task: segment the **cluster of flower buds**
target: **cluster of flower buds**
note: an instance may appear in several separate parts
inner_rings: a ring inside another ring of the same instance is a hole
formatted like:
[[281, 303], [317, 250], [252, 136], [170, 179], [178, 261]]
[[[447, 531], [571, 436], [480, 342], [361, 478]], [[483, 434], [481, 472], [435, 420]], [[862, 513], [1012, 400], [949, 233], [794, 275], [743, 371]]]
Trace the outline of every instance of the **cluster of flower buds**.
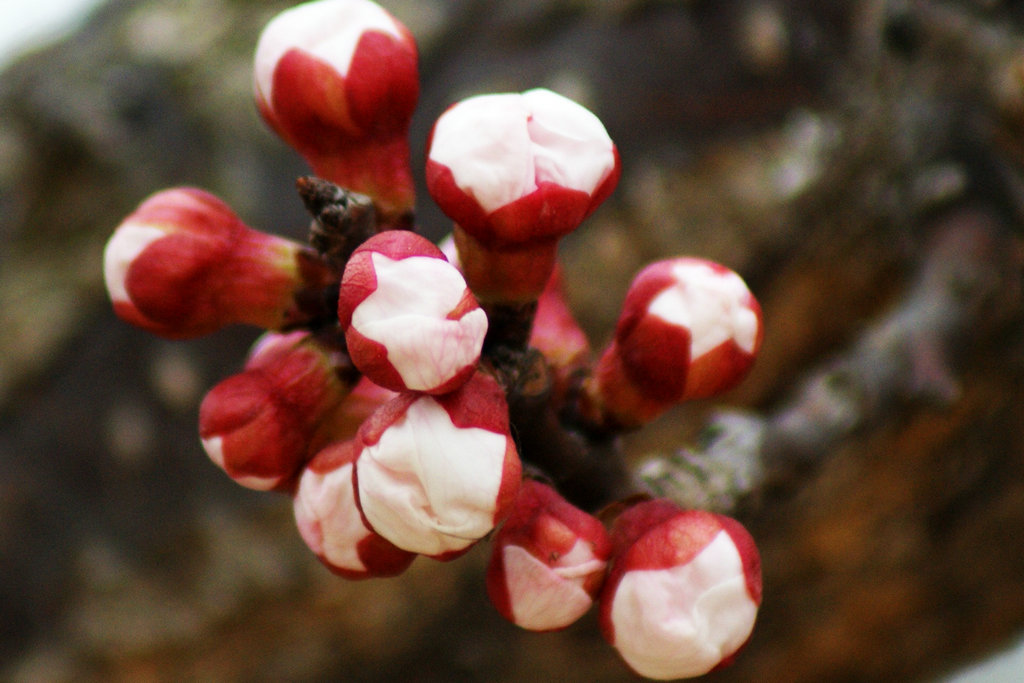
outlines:
[[566, 302], [557, 257], [558, 240], [578, 227], [612, 192], [621, 173], [618, 151], [600, 121], [589, 110], [548, 90], [470, 97], [441, 113], [430, 135], [426, 164], [428, 191], [454, 224], [452, 242], [439, 248], [414, 231], [412, 175], [407, 134], [418, 91], [416, 46], [407, 28], [370, 0], [314, 0], [285, 11], [267, 25], [255, 53], [255, 98], [268, 125], [307, 160], [330, 196], [353, 192], [368, 197], [357, 222], [342, 203], [314, 209], [315, 249], [250, 229], [219, 199], [190, 187], [168, 190], [149, 197], [114, 232], [103, 255], [107, 288], [118, 316], [153, 333], [174, 338], [193, 337], [237, 323], [265, 328], [240, 372], [214, 385], [199, 407], [200, 442], [215, 463], [244, 487], [290, 494], [299, 534], [323, 565], [352, 580], [398, 575], [420, 555], [448, 561], [493, 536], [486, 583], [491, 602], [504, 617], [527, 630], [565, 629], [596, 604], [604, 636], [638, 674], [659, 680], [700, 675], [731, 660], [748, 639], [761, 601], [760, 561], [752, 539], [736, 520], [642, 495], [623, 499], [624, 484], [581, 496], [571, 476], [599, 471], [592, 452], [612, 434], [641, 426], [680, 401], [714, 396], [734, 386], [749, 370], [762, 340], [761, 311], [741, 278], [721, 265], [684, 257], [653, 263], [636, 276], [611, 341], [597, 358]]

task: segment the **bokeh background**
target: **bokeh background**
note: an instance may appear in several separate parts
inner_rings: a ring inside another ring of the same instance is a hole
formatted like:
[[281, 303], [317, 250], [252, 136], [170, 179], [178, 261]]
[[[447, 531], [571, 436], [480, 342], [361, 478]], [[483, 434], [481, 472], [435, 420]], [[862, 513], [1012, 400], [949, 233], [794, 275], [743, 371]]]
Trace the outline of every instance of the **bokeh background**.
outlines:
[[[938, 344], [921, 338], [913, 368], [951, 379], [940, 393], [889, 391], [883, 404], [856, 412], [834, 438], [822, 434], [796, 468], [785, 462], [773, 486], [753, 493], [735, 510], [761, 545], [766, 599], [753, 640], [733, 668], [708, 676], [711, 681], [931, 681], [1014, 643], [1024, 628], [1024, 341], [1020, 285], [1024, 208], [1024, 10], [1011, 0], [604, 0], [391, 0], [383, 2], [419, 39], [424, 88], [411, 139], [418, 160], [430, 125], [447, 104], [468, 94], [547, 86], [585, 103], [603, 119], [624, 158], [623, 180], [612, 199], [563, 245], [572, 305], [597, 346], [607, 339], [630, 276], [649, 259], [687, 253], [719, 260], [743, 274], [764, 305], [767, 330], [763, 356], [745, 385], [717, 401], [683, 406], [626, 442], [636, 459], [691, 443], [720, 406], [770, 416], [794, 401], [806, 377], [819, 377], [831, 359], [856, 357], [859, 339], [905, 303], [938, 225], [963, 206], [983, 211], [992, 230], [986, 296], [955, 320], [960, 333]], [[292, 186], [307, 169], [260, 122], [250, 97], [250, 57], [261, 26], [289, 2], [240, 0], [108, 0], [64, 34], [5, 63], [0, 72], [0, 679], [16, 681], [111, 680], [628, 681], [634, 678], [600, 638], [592, 615], [558, 634], [529, 634], [502, 622], [483, 595], [484, 546], [448, 565], [419, 560], [400, 578], [349, 584], [322, 569], [295, 533], [288, 499], [238, 488], [205, 458], [197, 439], [196, 410], [205, 389], [237, 370], [256, 330], [231, 329], [197, 341], [169, 343], [133, 329], [114, 318], [102, 286], [101, 248], [115, 225], [147, 195], [170, 185], [199, 185], [223, 197], [252, 226], [303, 239], [308, 223]], [[424, 233], [439, 238], [447, 223], [421, 191], [419, 217]], [[1019, 658], [1001, 673], [972, 670], [961, 680], [1018, 680]], [[30, 9], [0, 4], [8, 34], [15, 33]], [[809, 415], [835, 406], [797, 402]]]

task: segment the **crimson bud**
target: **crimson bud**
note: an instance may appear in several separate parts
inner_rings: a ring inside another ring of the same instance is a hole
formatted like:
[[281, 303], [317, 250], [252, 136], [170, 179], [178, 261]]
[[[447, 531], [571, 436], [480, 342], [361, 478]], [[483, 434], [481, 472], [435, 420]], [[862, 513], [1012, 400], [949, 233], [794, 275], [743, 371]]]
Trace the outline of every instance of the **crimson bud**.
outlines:
[[199, 430], [203, 445], [211, 459], [236, 481], [246, 487], [262, 490], [276, 489], [289, 485], [298, 471], [318, 446], [317, 433], [348, 392], [349, 387], [342, 382], [335, 371], [341, 361], [337, 354], [322, 347], [305, 330], [288, 333], [268, 333], [254, 345], [243, 371], [220, 382], [206, 396], [200, 405]]
[[176, 188], [158, 192], [142, 203], [114, 232], [104, 251], [104, 279], [116, 313], [123, 319], [153, 333], [174, 339], [199, 336], [238, 322], [273, 329], [304, 320], [304, 315], [296, 303], [296, 295], [306, 290], [319, 290], [338, 276], [306, 248], [287, 239], [253, 230], [244, 224], [225, 203], [209, 193], [193, 188]]
[[256, 103], [265, 121], [308, 161], [317, 175], [344, 188], [372, 196], [385, 221], [397, 222], [414, 207], [414, 188], [410, 168], [407, 132], [419, 94], [417, 46], [408, 30], [391, 15], [370, 0], [320, 0], [300, 4], [277, 15], [263, 30], [256, 49], [254, 71]]

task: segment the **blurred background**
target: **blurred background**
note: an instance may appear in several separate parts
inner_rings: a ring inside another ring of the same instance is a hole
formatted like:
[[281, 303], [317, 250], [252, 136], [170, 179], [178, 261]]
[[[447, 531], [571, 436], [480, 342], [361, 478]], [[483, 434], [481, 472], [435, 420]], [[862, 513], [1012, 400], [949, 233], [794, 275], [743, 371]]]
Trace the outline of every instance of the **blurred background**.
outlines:
[[[722, 399], [682, 407], [626, 441], [633, 457], [669, 452], [699, 438], [701, 428], [723, 406], [765, 417], [794, 414], [814, 427], [798, 458], [780, 458], [773, 483], [744, 498], [734, 512], [751, 530], [763, 554], [766, 598], [753, 639], [734, 667], [707, 677], [713, 681], [940, 681], [1017, 681], [1024, 664], [1018, 652], [977, 670], [961, 668], [1013, 645], [1024, 629], [1024, 335], [1020, 283], [1024, 203], [1024, 8], [1009, 0], [603, 0], [385, 0], [419, 40], [424, 90], [412, 133], [413, 159], [422, 159], [425, 133], [447, 104], [469, 94], [546, 86], [576, 99], [598, 113], [621, 150], [625, 171], [615, 196], [563, 245], [571, 303], [597, 347], [608, 338], [629, 279], [648, 260], [681, 253], [719, 260], [743, 275], [764, 306], [767, 327], [763, 355], [746, 383]], [[303, 239], [309, 222], [293, 189], [304, 163], [262, 126], [252, 102], [250, 60], [259, 30], [287, 2], [240, 0], [0, 3], [0, 679], [15, 681], [114, 680], [635, 681], [600, 637], [592, 614], [558, 634], [527, 634], [500, 620], [483, 590], [484, 546], [448, 565], [419, 559], [403, 577], [350, 584], [326, 572], [300, 542], [287, 498], [240, 489], [207, 460], [197, 438], [197, 407], [206, 389], [238, 369], [255, 330], [233, 329], [190, 342], [166, 342], [131, 328], [113, 316], [102, 285], [101, 250], [112, 229], [148, 194], [171, 185], [199, 185], [226, 199], [251, 226]], [[939, 284], [985, 294], [941, 313], [950, 325], [910, 336], [911, 361], [886, 369], [865, 360], [865, 338], [900, 311], [933, 313], [926, 273], [935, 236], [963, 230], [969, 280]], [[807, 378], [825, 378], [835, 358], [881, 381], [843, 408], [806, 390]], [[421, 190], [418, 221], [431, 238], [448, 232], [446, 222]], [[981, 237], [958, 217], [965, 207], [984, 217]]]

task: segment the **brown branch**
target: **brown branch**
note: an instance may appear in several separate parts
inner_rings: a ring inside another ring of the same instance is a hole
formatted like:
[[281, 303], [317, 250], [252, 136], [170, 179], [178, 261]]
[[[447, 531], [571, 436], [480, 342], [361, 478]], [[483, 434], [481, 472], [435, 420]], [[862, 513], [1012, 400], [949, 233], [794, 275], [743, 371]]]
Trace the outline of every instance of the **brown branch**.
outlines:
[[633, 477], [626, 466], [619, 442], [615, 437], [586, 434], [562, 423], [552, 400], [552, 381], [547, 362], [537, 350], [514, 353], [507, 350], [488, 360], [491, 371], [498, 377], [506, 391], [513, 434], [521, 457], [529, 469], [536, 471], [549, 480], [565, 498], [582, 509], [593, 512], [613, 502], [645, 490], [641, 482]]
[[325, 180], [312, 176], [304, 176], [296, 180], [296, 187], [306, 208], [313, 217], [310, 229], [310, 243], [315, 249], [341, 273], [351, 255], [356, 248], [379, 230], [376, 210], [371, 197], [347, 190]]
[[671, 497], [683, 505], [725, 511], [733, 510], [746, 496], [770, 486], [784, 486], [829, 455], [840, 440], [871, 424], [881, 421], [894, 407], [913, 400], [946, 403], [955, 400], [959, 390], [949, 368], [963, 355], [968, 335], [991, 321], [995, 296], [1011, 288], [1016, 299], [1021, 285], [1013, 270], [1014, 251], [1006, 247], [1003, 227], [995, 216], [983, 210], [962, 209], [945, 215], [934, 224], [935, 237], [905, 298], [894, 310], [882, 317], [845, 351], [810, 375], [793, 397], [768, 416], [727, 412], [716, 416], [705, 430], [699, 445], [647, 461], [637, 473], [657, 494]]

